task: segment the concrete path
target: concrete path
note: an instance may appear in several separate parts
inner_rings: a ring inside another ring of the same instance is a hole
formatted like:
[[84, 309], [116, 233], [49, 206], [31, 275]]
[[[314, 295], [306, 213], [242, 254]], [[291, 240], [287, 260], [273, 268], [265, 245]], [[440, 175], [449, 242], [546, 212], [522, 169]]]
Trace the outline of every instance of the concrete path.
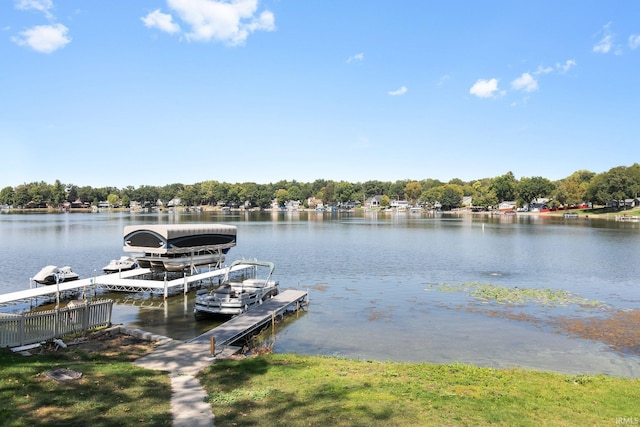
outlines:
[[[171, 399], [171, 412], [173, 416], [173, 427], [212, 427], [214, 423], [214, 416], [209, 405], [205, 400], [207, 394], [195, 376], [199, 372], [213, 363], [217, 359], [210, 354], [210, 348], [208, 344], [200, 343], [186, 343], [169, 339], [165, 337], [151, 335], [145, 338], [161, 343], [153, 351], [135, 361], [134, 365], [153, 370], [167, 371], [171, 381], [172, 394]], [[225, 351], [216, 354], [217, 358], [228, 357], [230, 351]], [[137, 331], [122, 331], [135, 336]]]

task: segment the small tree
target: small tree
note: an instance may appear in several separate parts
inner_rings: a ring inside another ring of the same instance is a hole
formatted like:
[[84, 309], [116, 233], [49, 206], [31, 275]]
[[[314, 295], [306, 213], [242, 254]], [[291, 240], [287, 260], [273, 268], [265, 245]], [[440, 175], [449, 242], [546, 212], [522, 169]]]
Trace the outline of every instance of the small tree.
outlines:
[[459, 185], [453, 184], [446, 184], [443, 189], [442, 196], [440, 202], [444, 210], [450, 210], [459, 207], [462, 200], [464, 194], [462, 189]]
[[411, 205], [415, 206], [420, 197], [422, 193], [422, 187], [419, 182], [415, 181], [407, 183], [404, 189], [404, 194], [408, 201]]
[[119, 196], [116, 194], [111, 193], [111, 194], [108, 195], [107, 200], [108, 204], [113, 207], [117, 206], [119, 203]]
[[285, 189], [281, 189], [277, 190], [275, 196], [279, 207], [280, 206], [284, 206], [286, 202], [290, 200], [289, 192]]

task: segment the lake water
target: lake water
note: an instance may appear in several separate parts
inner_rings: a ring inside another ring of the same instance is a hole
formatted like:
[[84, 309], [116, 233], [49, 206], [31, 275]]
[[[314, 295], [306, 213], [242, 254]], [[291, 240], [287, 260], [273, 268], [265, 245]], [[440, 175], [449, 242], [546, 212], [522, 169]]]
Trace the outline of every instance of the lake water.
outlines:
[[[618, 353], [600, 342], [582, 339], [554, 329], [546, 320], [562, 316], [603, 316], [601, 309], [584, 307], [506, 306], [482, 303], [464, 292], [446, 292], [442, 285], [458, 285], [472, 282], [514, 288], [562, 289], [613, 308], [640, 309], [640, 224], [591, 219], [567, 219], [543, 216], [468, 216], [416, 214], [283, 212], [263, 213], [204, 213], [131, 215], [127, 213], [74, 214], [0, 214], [0, 293], [29, 288], [29, 279], [46, 264], [69, 265], [83, 277], [91, 277], [112, 259], [122, 256], [122, 234], [125, 224], [211, 222], [237, 225], [239, 242], [227, 255], [227, 263], [242, 257], [273, 261], [276, 265], [275, 277], [283, 288], [309, 289], [311, 303], [309, 309], [276, 334], [274, 351], [365, 359], [445, 363], [454, 361], [496, 367], [522, 367], [570, 373], [604, 373], [617, 376], [640, 377], [640, 358]], [[215, 320], [195, 321], [192, 314], [193, 292], [187, 296], [177, 295], [164, 304], [162, 297], [117, 294], [113, 320], [185, 341], [215, 325]], [[504, 314], [524, 314], [538, 321], [517, 319]], [[24, 307], [1, 307], [1, 311], [16, 311]]]

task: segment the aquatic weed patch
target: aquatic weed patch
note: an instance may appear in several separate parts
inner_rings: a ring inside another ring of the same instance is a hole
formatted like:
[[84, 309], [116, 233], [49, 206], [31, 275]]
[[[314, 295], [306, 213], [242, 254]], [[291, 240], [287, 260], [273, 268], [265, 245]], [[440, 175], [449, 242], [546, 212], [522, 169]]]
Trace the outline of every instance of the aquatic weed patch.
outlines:
[[544, 289], [533, 288], [507, 287], [490, 284], [484, 284], [473, 282], [459, 284], [450, 284], [434, 285], [437, 290], [444, 292], [463, 292], [483, 302], [494, 302], [500, 304], [532, 304], [550, 307], [565, 306], [573, 304], [582, 306], [597, 307], [603, 306], [600, 302], [595, 300], [589, 300], [561, 289], [542, 288]]
[[640, 355], [640, 310], [632, 310], [628, 311], [616, 310], [610, 313], [605, 317], [596, 317], [578, 318], [562, 317], [555, 320], [553, 325], [570, 333], [582, 338], [601, 341], [608, 345], [617, 351], [627, 354]]

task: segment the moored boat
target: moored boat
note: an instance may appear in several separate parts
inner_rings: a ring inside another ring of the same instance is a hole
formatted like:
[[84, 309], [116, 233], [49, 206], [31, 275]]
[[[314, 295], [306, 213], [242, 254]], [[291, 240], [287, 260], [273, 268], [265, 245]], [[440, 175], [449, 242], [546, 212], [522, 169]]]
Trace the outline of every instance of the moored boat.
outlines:
[[32, 279], [37, 283], [45, 285], [49, 285], [76, 280], [80, 277], [78, 274], [74, 272], [70, 266], [66, 266], [59, 268], [54, 265], [49, 265], [42, 268]]
[[225, 258], [224, 256], [236, 243], [237, 228], [233, 226], [220, 224], [154, 224], [150, 225], [128, 226], [124, 227], [124, 251], [140, 253], [136, 260], [140, 267], [168, 271], [182, 271], [204, 265], [217, 267], [221, 265]]
[[[240, 314], [246, 311], [279, 293], [279, 282], [270, 278], [276, 266], [270, 262], [239, 260], [232, 263], [227, 269], [223, 283], [212, 291], [204, 289], [197, 292], [194, 307], [194, 314], [196, 318], [206, 315], [224, 315], [231, 316]], [[235, 269], [245, 270], [249, 269], [252, 277], [239, 280], [233, 280], [229, 278], [229, 273]], [[258, 278], [258, 267], [269, 269], [265, 279]]]
[[138, 267], [137, 262], [132, 257], [126, 256], [122, 256], [118, 259], [111, 260], [109, 264], [102, 268], [105, 273], [113, 273], [121, 271], [126, 271], [131, 270]]

